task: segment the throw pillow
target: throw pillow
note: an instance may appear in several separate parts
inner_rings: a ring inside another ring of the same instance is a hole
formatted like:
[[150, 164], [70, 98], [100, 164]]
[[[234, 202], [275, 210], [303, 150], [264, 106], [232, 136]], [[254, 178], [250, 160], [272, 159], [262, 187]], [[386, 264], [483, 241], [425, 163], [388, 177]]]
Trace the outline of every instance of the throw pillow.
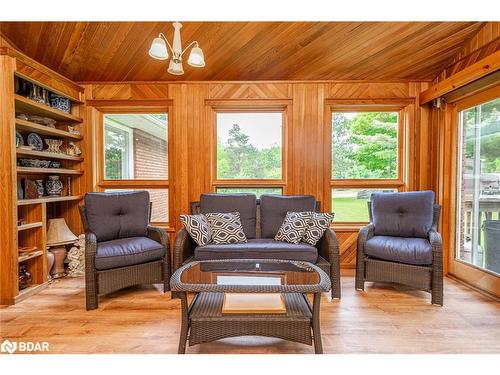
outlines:
[[326, 229], [330, 227], [330, 225], [334, 218], [334, 213], [318, 213], [314, 212], [309, 222], [306, 230], [302, 238], [302, 241], [314, 246], [320, 240], [324, 233]]
[[180, 215], [180, 219], [185, 228], [191, 237], [199, 246], [203, 246], [207, 245], [210, 241], [210, 230], [208, 222], [205, 216], [201, 214], [195, 215]]
[[283, 241], [296, 244], [300, 242], [307, 228], [308, 223], [311, 219], [313, 212], [292, 212], [288, 211], [286, 216], [274, 239], [278, 241]]
[[207, 218], [210, 230], [212, 242], [216, 244], [227, 244], [232, 243], [247, 242], [242, 226], [239, 212], [235, 212], [231, 213], [210, 213], [204, 214]]

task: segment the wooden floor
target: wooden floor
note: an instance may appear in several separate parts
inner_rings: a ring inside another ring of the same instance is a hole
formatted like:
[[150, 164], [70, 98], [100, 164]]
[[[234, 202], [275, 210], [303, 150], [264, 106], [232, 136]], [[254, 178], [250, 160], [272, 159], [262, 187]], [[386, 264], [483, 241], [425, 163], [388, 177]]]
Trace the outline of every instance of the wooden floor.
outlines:
[[[330, 302], [326, 296], [322, 299], [321, 326], [325, 353], [500, 353], [500, 304], [450, 279], [445, 279], [445, 307], [431, 306], [429, 294], [387, 284], [368, 284], [365, 292], [355, 292], [353, 276], [342, 276], [342, 302]], [[55, 282], [46, 290], [17, 305], [8, 307], [3, 306], [0, 311], [2, 342], [5, 338], [27, 341], [49, 341], [51, 353], [176, 353], [177, 349], [180, 323], [180, 304], [178, 300], [171, 300], [168, 293], [164, 295], [154, 286], [134, 287], [100, 299], [100, 309], [88, 312], [84, 308], [84, 278], [66, 278]], [[256, 337], [229, 339], [188, 348], [187, 353], [313, 353], [312, 347], [280, 340]]]

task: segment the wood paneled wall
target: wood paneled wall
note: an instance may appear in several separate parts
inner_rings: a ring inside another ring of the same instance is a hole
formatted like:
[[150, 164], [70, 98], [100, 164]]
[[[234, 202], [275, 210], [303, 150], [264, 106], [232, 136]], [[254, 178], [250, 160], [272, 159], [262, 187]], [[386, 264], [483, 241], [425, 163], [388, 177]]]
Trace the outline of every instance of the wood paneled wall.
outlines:
[[[429, 142], [431, 147], [430, 158], [430, 173], [426, 175], [429, 180], [431, 189], [437, 193], [437, 200], [443, 207], [441, 217], [441, 231], [443, 238], [444, 269], [447, 273], [454, 258], [454, 241], [457, 229], [455, 220], [456, 214], [455, 190], [456, 182], [456, 162], [454, 158], [456, 154], [456, 144], [453, 140], [457, 133], [458, 123], [454, 115], [456, 109], [454, 103], [446, 103], [443, 108], [436, 108], [429, 104], [420, 109], [422, 117], [421, 124], [428, 122], [428, 128], [432, 135]], [[465, 44], [461, 52], [454, 58], [452, 62], [432, 83], [440, 82], [448, 78], [453, 79], [455, 74], [500, 50], [500, 22], [487, 22], [471, 40]], [[477, 88], [470, 92], [476, 93], [481, 91]], [[500, 290], [499, 282], [497, 281], [496, 290]], [[454, 100], [460, 100], [460, 96], [456, 96]], [[469, 94], [464, 90], [464, 96]], [[491, 293], [494, 288], [487, 290]], [[476, 284], [475, 286], [486, 289]]]
[[[426, 110], [418, 107], [418, 94], [429, 85], [424, 82], [372, 82], [352, 81], [330, 82], [260, 82], [241, 82], [129, 83], [89, 83], [85, 85], [88, 108], [86, 117], [88, 129], [95, 129], [97, 116], [94, 105], [122, 105], [142, 103], [151, 104], [159, 100], [171, 100], [172, 104], [169, 116], [169, 125], [172, 129], [170, 142], [171, 156], [169, 163], [170, 229], [172, 236], [180, 227], [179, 214], [189, 212], [189, 202], [199, 199], [200, 193], [212, 191], [210, 138], [212, 133], [208, 119], [208, 100], [212, 105], [215, 101], [253, 103], [281, 100], [290, 103], [287, 142], [287, 173], [284, 193], [289, 194], [311, 194], [321, 201], [323, 210], [331, 210], [331, 196], [330, 177], [331, 163], [330, 126], [327, 122], [328, 106], [324, 103], [329, 99], [364, 102], [375, 99], [394, 100], [403, 100], [408, 103], [406, 114], [408, 123], [408, 171], [405, 190], [426, 189], [432, 186], [432, 175], [429, 167], [433, 163], [430, 148], [431, 129]], [[342, 262], [343, 267], [353, 267], [355, 262], [357, 228], [337, 226], [336, 231], [341, 242]], [[95, 182], [89, 189], [96, 189]]]

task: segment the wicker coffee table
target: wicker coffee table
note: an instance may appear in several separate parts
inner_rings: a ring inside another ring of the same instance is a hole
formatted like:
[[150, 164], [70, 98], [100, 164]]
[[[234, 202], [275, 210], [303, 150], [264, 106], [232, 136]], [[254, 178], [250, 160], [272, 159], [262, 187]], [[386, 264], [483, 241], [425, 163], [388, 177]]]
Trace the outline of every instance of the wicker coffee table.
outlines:
[[[171, 290], [180, 293], [182, 312], [182, 321], [178, 353], [185, 353], [187, 341], [190, 346], [235, 336], [261, 336], [274, 337], [310, 345], [314, 344], [315, 353], [322, 354], [322, 346], [319, 317], [321, 293], [330, 291], [331, 283], [326, 273], [312, 263], [280, 260], [215, 260], [190, 262], [177, 270], [171, 278]], [[281, 293], [287, 311], [279, 314], [269, 313], [223, 313], [224, 293]], [[188, 304], [188, 293], [195, 293], [192, 301]], [[314, 294], [313, 303], [309, 301], [307, 294]], [[258, 282], [249, 284], [247, 280], [258, 280]]]

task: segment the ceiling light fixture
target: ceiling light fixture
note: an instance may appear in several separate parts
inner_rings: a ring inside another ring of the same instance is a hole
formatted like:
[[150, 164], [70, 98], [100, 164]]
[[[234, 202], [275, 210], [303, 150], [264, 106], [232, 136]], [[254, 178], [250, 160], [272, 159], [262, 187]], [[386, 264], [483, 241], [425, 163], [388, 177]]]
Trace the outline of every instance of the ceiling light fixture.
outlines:
[[159, 33], [158, 37], [154, 38], [149, 51], [149, 55], [154, 58], [160, 60], [167, 60], [169, 57], [169, 48], [172, 54], [172, 58], [169, 63], [168, 72], [174, 75], [180, 75], [184, 74], [182, 55], [191, 47], [192, 47], [187, 63], [191, 66], [196, 68], [205, 66], [204, 54], [197, 41], [192, 42], [183, 50], [182, 48], [180, 30], [183, 25], [179, 22], [173, 22], [174, 32], [174, 36], [172, 46], [168, 41], [163, 33]]

